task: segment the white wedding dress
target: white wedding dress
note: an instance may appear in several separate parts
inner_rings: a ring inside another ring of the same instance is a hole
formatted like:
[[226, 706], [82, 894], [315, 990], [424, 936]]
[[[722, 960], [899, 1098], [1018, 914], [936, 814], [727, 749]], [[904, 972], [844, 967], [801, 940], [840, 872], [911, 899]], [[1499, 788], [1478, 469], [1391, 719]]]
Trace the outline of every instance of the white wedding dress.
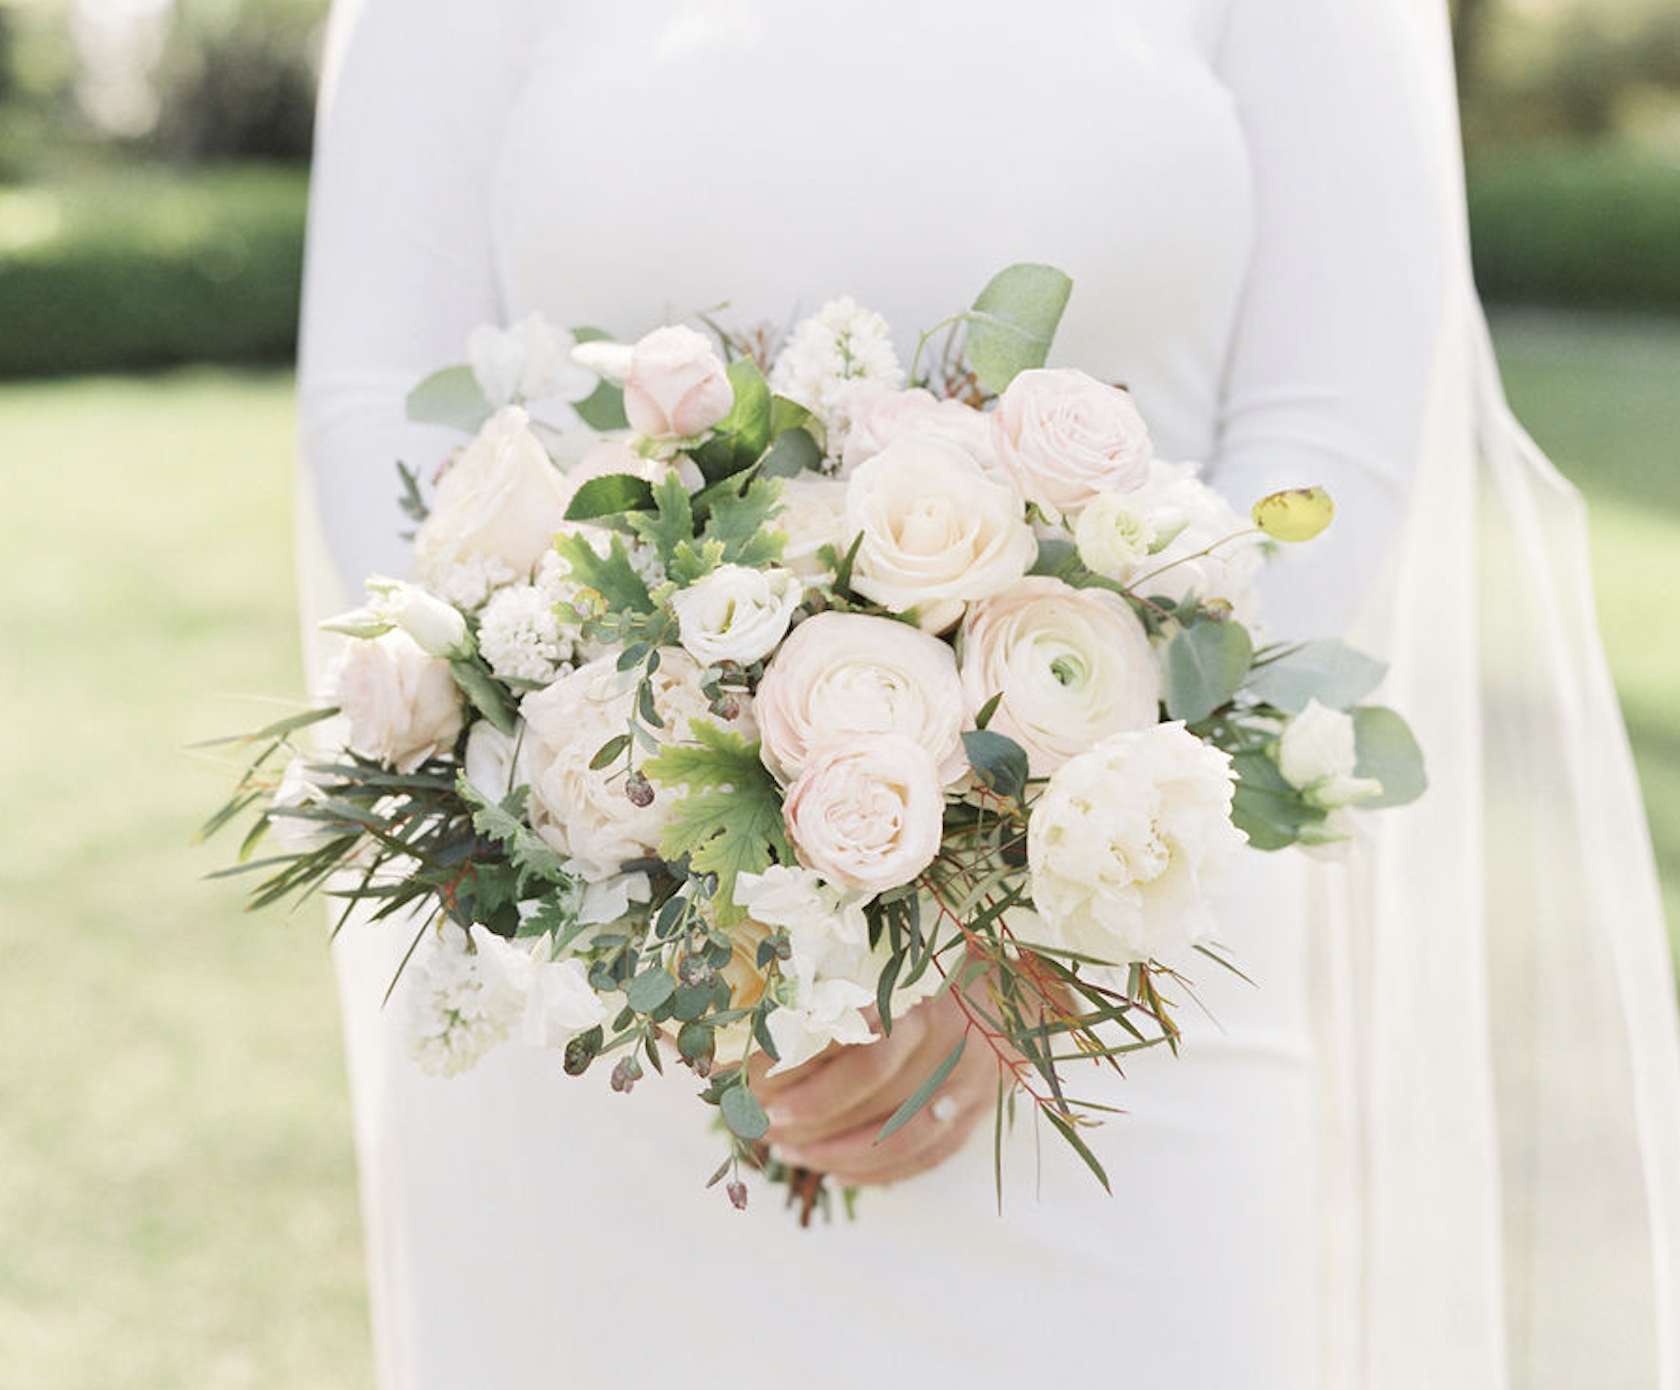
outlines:
[[[1202, 460], [1238, 507], [1279, 486], [1323, 482], [1339, 504], [1336, 527], [1272, 576], [1267, 616], [1280, 635], [1340, 632], [1376, 583], [1404, 513], [1447, 312], [1455, 249], [1443, 231], [1422, 102], [1373, 5], [1356, 0], [852, 0], [632, 0], [584, 6], [549, 0], [367, 0], [335, 14], [312, 209], [301, 384], [307, 523], [306, 606], [326, 612], [368, 571], [402, 572], [393, 461], [430, 470], [453, 441], [403, 421], [403, 394], [426, 372], [461, 359], [470, 328], [530, 312], [627, 336], [698, 310], [746, 326], [850, 294], [912, 336], [959, 308], [1005, 263], [1046, 260], [1076, 282], [1055, 357], [1132, 386], [1165, 458]], [[423, 1077], [379, 1002], [405, 939], [348, 931], [339, 948], [381, 1381], [386, 1390], [689, 1385], [1012, 1386], [1034, 1377], [1195, 1390], [1346, 1390], [1373, 1385], [1323, 1289], [1349, 1233], [1324, 1229], [1320, 1138], [1327, 1082], [1313, 1031], [1311, 921], [1347, 884], [1298, 855], [1250, 856], [1223, 909], [1221, 938], [1257, 987], [1203, 965], [1181, 1058], [1146, 1053], [1117, 1078], [1075, 1070], [1074, 1091], [1125, 1109], [1096, 1138], [1115, 1190], [1106, 1197], [1055, 1137], [1022, 1122], [1006, 1145], [1004, 1212], [995, 1213], [988, 1129], [942, 1170], [862, 1197], [858, 1220], [802, 1231], [761, 1185], [744, 1215], [699, 1186], [723, 1152], [681, 1075], [611, 1095], [603, 1077], [565, 1078], [554, 1055], [508, 1047], [460, 1079]], [[1438, 1355], [1494, 1342], [1492, 1305], [1465, 1307]]]

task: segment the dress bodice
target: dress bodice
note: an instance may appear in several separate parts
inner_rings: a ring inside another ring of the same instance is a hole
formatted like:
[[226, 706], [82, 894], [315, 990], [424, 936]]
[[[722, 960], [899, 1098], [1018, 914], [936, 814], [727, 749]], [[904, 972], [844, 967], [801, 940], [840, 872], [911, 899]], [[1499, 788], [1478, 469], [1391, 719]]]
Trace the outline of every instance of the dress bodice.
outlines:
[[562, 324], [592, 323], [632, 337], [664, 318], [728, 303], [718, 316], [732, 325], [777, 322], [845, 293], [888, 316], [907, 363], [918, 332], [965, 306], [990, 275], [1013, 260], [1049, 261], [1072, 274], [1076, 289], [1057, 343], [1059, 358], [1133, 387], [1168, 456], [1206, 458], [1213, 447], [1221, 380], [1249, 253], [1251, 218], [1246, 147], [1231, 95], [1212, 69], [1213, 25], [1208, 4], [1058, 0], [1034, 7], [1030, 24], [1004, 0], [862, 0], [843, 6], [803, 0], [660, 0], [632, 5], [556, 7], [538, 34], [503, 136], [492, 201], [499, 291], [511, 316], [538, 307]]

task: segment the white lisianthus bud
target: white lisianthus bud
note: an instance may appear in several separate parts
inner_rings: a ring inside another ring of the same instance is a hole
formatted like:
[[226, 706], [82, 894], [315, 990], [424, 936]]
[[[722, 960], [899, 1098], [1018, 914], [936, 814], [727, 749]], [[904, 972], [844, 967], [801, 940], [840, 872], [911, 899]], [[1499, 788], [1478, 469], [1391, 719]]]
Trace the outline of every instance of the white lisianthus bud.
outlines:
[[1277, 760], [1280, 772], [1291, 785], [1305, 792], [1308, 801], [1327, 810], [1380, 794], [1381, 781], [1355, 776], [1357, 755], [1354, 722], [1346, 712], [1325, 707], [1315, 700], [1309, 700], [1308, 705], [1287, 724], [1277, 746]]
[[1081, 561], [1095, 573], [1124, 582], [1149, 555], [1157, 541], [1156, 528], [1131, 496], [1122, 493], [1102, 492], [1079, 512], [1074, 532], [1075, 545]]
[[622, 385], [630, 370], [633, 350], [633, 345], [602, 339], [576, 343], [571, 350], [572, 360], [578, 365], [615, 384]]
[[760, 570], [736, 564], [725, 564], [673, 595], [670, 603], [679, 621], [681, 646], [705, 666], [729, 660], [747, 666], [766, 657], [784, 637], [804, 590], [797, 575], [788, 570], [777, 568]]
[[378, 575], [365, 581], [371, 601], [369, 607], [386, 618], [391, 626], [407, 632], [428, 655], [448, 660], [463, 660], [472, 656], [474, 648], [464, 617], [459, 611], [415, 585]]

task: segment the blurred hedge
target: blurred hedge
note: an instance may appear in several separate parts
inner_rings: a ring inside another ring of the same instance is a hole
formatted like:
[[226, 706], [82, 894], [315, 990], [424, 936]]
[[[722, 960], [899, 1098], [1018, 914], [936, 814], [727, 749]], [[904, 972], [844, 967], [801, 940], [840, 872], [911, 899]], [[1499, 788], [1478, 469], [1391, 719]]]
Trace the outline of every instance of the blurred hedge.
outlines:
[[1680, 313], [1680, 164], [1608, 146], [1542, 148], [1482, 162], [1470, 176], [1470, 215], [1477, 283], [1488, 301]]
[[59, 184], [0, 187], [0, 375], [11, 376], [126, 369], [184, 362], [284, 360], [295, 347], [307, 178], [295, 165], [225, 167], [186, 172], [158, 168], [109, 171]]

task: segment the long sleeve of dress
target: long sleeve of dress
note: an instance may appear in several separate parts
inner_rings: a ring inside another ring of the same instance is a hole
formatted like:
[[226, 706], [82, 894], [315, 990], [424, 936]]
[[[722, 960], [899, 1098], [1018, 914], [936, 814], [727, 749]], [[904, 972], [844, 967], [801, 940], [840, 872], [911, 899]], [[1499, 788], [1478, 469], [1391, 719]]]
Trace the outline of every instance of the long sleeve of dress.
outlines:
[[1449, 247], [1443, 245], [1439, 174], [1422, 99], [1408, 79], [1385, 0], [1231, 0], [1216, 64], [1234, 99], [1249, 149], [1255, 222], [1250, 267], [1226, 366], [1212, 478], [1240, 507], [1276, 489], [1321, 483], [1330, 489], [1339, 513], [1330, 531], [1310, 546], [1287, 550], [1268, 575], [1269, 622], [1280, 636], [1328, 635], [1344, 628], [1371, 585], [1404, 513], [1441, 318]]
[[529, 47], [523, 4], [466, 5], [450, 0], [369, 0], [335, 10], [313, 176], [299, 378], [301, 443], [334, 566], [352, 596], [367, 572], [405, 573], [408, 568], [394, 460], [429, 469], [456, 440], [446, 431], [410, 425], [404, 417], [405, 393], [428, 372], [463, 359], [468, 332], [499, 315], [490, 198], [502, 131]]

